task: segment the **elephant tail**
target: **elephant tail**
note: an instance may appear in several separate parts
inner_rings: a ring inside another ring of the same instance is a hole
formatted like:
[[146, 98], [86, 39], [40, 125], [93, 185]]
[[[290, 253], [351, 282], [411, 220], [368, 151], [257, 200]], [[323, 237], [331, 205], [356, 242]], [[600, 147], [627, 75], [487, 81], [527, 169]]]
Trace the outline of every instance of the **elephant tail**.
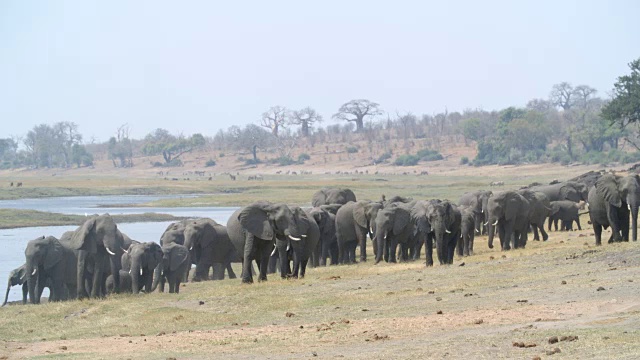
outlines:
[[154, 292], [156, 289], [160, 281], [162, 274], [162, 267], [163, 265], [161, 261], [156, 267], [154, 270], [153, 280], [152, 287], [150, 291], [150, 292]]

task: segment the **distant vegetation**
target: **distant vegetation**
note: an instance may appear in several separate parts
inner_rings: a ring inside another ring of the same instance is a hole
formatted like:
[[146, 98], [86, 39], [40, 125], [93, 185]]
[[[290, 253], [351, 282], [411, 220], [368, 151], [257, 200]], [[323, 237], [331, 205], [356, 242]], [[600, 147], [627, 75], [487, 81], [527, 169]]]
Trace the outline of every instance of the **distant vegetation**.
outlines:
[[[640, 116], [640, 58], [630, 63], [630, 74], [619, 77], [614, 87], [612, 100], [599, 98], [595, 89], [587, 85], [574, 86], [566, 82], [554, 85], [546, 99], [531, 99], [524, 108], [514, 106], [499, 110], [467, 109], [462, 112], [444, 112], [419, 116], [396, 112], [395, 116], [383, 111], [380, 105], [365, 99], [355, 99], [344, 104], [330, 117], [341, 122], [321, 127], [324, 118], [309, 106], [295, 111], [279, 105], [264, 111], [259, 122], [242, 127], [234, 126], [210, 136], [198, 133], [189, 136], [170, 134], [166, 129], [156, 129], [141, 139], [131, 139], [127, 124], [117, 127], [114, 135], [106, 143], [84, 142], [76, 124], [69, 121], [35, 126], [26, 136], [0, 139], [0, 168], [63, 168], [92, 166], [95, 159], [110, 160], [113, 167], [133, 167], [137, 156], [157, 157], [150, 163], [164, 167], [183, 166], [182, 155], [194, 151], [203, 151], [211, 156], [205, 166], [213, 166], [226, 154], [234, 154], [239, 162], [249, 165], [268, 163], [282, 165], [301, 164], [311, 159], [328, 161], [327, 156], [333, 154], [340, 160], [368, 159], [371, 164], [388, 163], [403, 166], [444, 159], [448, 151], [445, 144], [457, 143], [476, 147], [476, 158], [461, 157], [460, 163], [478, 166], [493, 164], [510, 164], [544, 162], [602, 164], [615, 162], [624, 163], [640, 161], [640, 134], [638, 127]], [[313, 154], [324, 153], [324, 159]]]

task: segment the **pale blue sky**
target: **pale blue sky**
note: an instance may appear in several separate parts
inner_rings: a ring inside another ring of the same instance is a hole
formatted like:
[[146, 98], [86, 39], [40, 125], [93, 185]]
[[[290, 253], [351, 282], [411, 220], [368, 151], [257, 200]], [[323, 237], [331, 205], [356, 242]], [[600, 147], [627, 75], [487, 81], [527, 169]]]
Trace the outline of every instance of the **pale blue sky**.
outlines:
[[605, 97], [618, 76], [628, 72], [627, 63], [640, 56], [640, 1], [317, 1], [46, 1], [2, 0], [0, 10], [0, 137], [23, 135], [36, 124], [75, 121], [86, 138], [108, 139], [120, 124], [129, 123], [133, 137], [141, 137], [159, 126], [173, 132], [214, 134], [219, 129], [258, 121], [263, 111], [276, 104], [295, 109], [310, 105], [328, 119], [342, 103], [355, 98], [365, 98], [380, 103], [383, 109], [394, 114], [396, 110], [419, 114], [479, 107], [490, 110], [513, 105], [523, 106], [533, 97], [547, 97], [552, 85], [561, 81], [592, 85]]

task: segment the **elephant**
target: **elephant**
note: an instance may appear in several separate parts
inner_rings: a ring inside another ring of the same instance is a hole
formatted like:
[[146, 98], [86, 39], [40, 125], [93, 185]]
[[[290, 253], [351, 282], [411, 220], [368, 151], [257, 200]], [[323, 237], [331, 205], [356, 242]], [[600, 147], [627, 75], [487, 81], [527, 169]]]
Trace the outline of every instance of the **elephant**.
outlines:
[[176, 243], [184, 246], [185, 240], [184, 232], [186, 225], [192, 221], [191, 219], [186, 219], [171, 224], [168, 226], [161, 236], [160, 241], [161, 246], [167, 245], [170, 243]]
[[[427, 200], [429, 201], [422, 200], [418, 201], [412, 206], [411, 211], [412, 222], [413, 222], [415, 231], [414, 236], [416, 239], [415, 248], [413, 256], [413, 260], [419, 260], [422, 246], [427, 243], [431, 244], [427, 250], [427, 261], [432, 258], [432, 252], [434, 241], [434, 233], [432, 230], [427, 218], [427, 212], [430, 206], [434, 205], [442, 201], [438, 199]], [[433, 265], [432, 260], [430, 265]]]
[[[126, 252], [122, 256], [122, 270], [130, 274], [130, 283], [128, 288], [132, 293], [137, 294], [144, 288], [145, 292], [151, 292], [152, 285], [155, 268], [162, 262], [163, 256], [163, 252], [161, 246], [154, 242], [140, 243], [132, 244]], [[125, 288], [125, 284], [121, 284], [121, 289]], [[115, 286], [115, 279], [112, 284]], [[109, 275], [111, 276], [113, 280], [113, 275]]]
[[236, 250], [229, 237], [226, 227], [208, 218], [203, 218], [187, 222], [184, 231], [184, 245], [191, 251], [192, 260], [195, 264], [196, 268], [193, 281], [199, 281], [208, 280], [209, 269], [213, 266], [213, 280], [220, 280], [224, 279], [224, 271], [227, 270], [230, 279], [235, 279], [236, 276], [231, 266], [231, 262], [240, 262], [241, 258]]
[[473, 208], [466, 206], [457, 206], [461, 214], [461, 223], [460, 234], [456, 248], [459, 256], [468, 256], [473, 255], [473, 245], [475, 236], [476, 228], [475, 222], [477, 217], [477, 212]]
[[162, 246], [163, 256], [161, 264], [156, 267], [151, 291], [154, 291], [160, 283], [160, 292], [164, 292], [164, 287], [165, 281], [169, 283], [169, 293], [179, 293], [181, 283], [191, 265], [191, 262], [189, 250], [183, 245], [172, 243]]
[[560, 183], [548, 185], [530, 187], [529, 190], [543, 192], [548, 197], [549, 201], [570, 200], [576, 202], [587, 200], [589, 189], [586, 184], [574, 181], [566, 181]]
[[590, 188], [591, 190], [592, 185], [593, 187], [597, 181], [602, 175], [602, 173], [598, 171], [589, 171], [589, 172], [582, 174], [571, 179], [568, 181], [573, 181], [585, 184], [589, 190]]
[[515, 191], [501, 191], [493, 194], [489, 199], [487, 207], [489, 224], [488, 233], [488, 244], [489, 248], [493, 248], [493, 241], [496, 229], [497, 230], [501, 245], [501, 249], [506, 251], [511, 249], [510, 243], [513, 239], [513, 248], [525, 247], [527, 239], [527, 232], [529, 225], [529, 212], [530, 208], [529, 201]]
[[[18, 285], [22, 285], [22, 294], [23, 296], [22, 303], [26, 305], [28, 298], [28, 285], [26, 279], [26, 264], [24, 264], [19, 267], [12, 270], [9, 274], [7, 288], [4, 301], [2, 305], [4, 307], [7, 303], [9, 294], [11, 287]], [[43, 289], [45, 287], [38, 287]], [[37, 295], [40, 297], [41, 293]]]
[[355, 263], [355, 249], [360, 244], [360, 261], [366, 261], [366, 238], [369, 231], [372, 238], [374, 238], [373, 233], [374, 231], [372, 227], [378, 211], [382, 208], [382, 204], [378, 202], [362, 201], [345, 203], [336, 213], [336, 233], [338, 245], [338, 262], [342, 264]]
[[377, 249], [375, 257], [375, 264], [377, 264], [384, 258], [385, 262], [395, 263], [397, 246], [400, 244], [403, 248], [401, 259], [407, 262], [407, 248], [415, 244], [409, 243], [415, 239], [413, 236], [414, 228], [411, 219], [411, 208], [403, 204], [396, 204], [388, 206], [378, 211], [375, 220], [375, 245]]
[[487, 205], [489, 197], [492, 195], [492, 191], [482, 190], [477, 191], [464, 193], [460, 198], [457, 205], [463, 205], [471, 208], [474, 212], [474, 222], [476, 227], [475, 230], [478, 234], [486, 234], [487, 230], [485, 225], [487, 221], [486, 212]]
[[301, 236], [293, 213], [287, 205], [260, 201], [256, 202], [234, 212], [227, 223], [228, 234], [238, 254], [242, 254], [243, 261], [242, 276], [242, 283], [253, 283], [251, 268], [252, 261], [255, 260], [259, 269], [259, 281], [266, 281], [269, 259], [277, 238], [281, 241], [301, 241]]
[[[121, 270], [119, 271], [120, 281], [120, 293], [133, 293], [132, 282], [132, 275], [129, 271]], [[115, 288], [114, 279], [113, 275], [109, 275], [106, 280], [106, 291], [107, 295], [114, 294], [115, 292]], [[139, 283], [138, 292], [143, 289], [139, 286], [143, 285]]]
[[527, 189], [521, 189], [516, 192], [522, 196], [529, 202], [530, 209], [529, 210], [529, 222], [534, 234], [534, 240], [539, 241], [540, 239], [538, 232], [538, 229], [542, 236], [543, 241], [547, 241], [548, 235], [544, 229], [544, 223], [546, 219], [552, 211], [549, 199], [543, 192], [534, 191]]
[[590, 190], [588, 200], [590, 219], [593, 225], [596, 241], [596, 245], [601, 245], [601, 239], [602, 227], [606, 228], [610, 226], [612, 229], [612, 236], [608, 242], [629, 241], [629, 216], [631, 213], [631, 219], [632, 237], [633, 241], [637, 241], [637, 223], [638, 207], [640, 204], [640, 175], [628, 175], [624, 177], [618, 176], [611, 174], [605, 174], [597, 180], [595, 186]]
[[318, 207], [322, 205], [339, 204], [345, 204], [351, 201], [356, 202], [356, 197], [352, 190], [345, 188], [322, 188], [312, 195], [312, 207]]
[[460, 235], [462, 217], [460, 211], [457, 206], [449, 201], [430, 201], [426, 203], [426, 209], [415, 208], [411, 215], [426, 234], [434, 233], [430, 236], [427, 236], [426, 241], [426, 266], [433, 266], [433, 243], [435, 239], [438, 259], [441, 265], [445, 265], [452, 264], [456, 245]]
[[306, 210], [308, 216], [314, 219], [320, 231], [320, 239], [312, 257], [312, 264], [315, 266], [326, 266], [328, 257], [330, 260], [332, 265], [338, 265], [338, 248], [336, 232], [335, 218], [337, 210], [342, 206], [339, 204], [334, 204], [332, 205], [324, 205]]
[[77, 260], [74, 251], [69, 248], [64, 246], [58, 239], [52, 236], [45, 237], [43, 236], [28, 242], [25, 251], [25, 263], [26, 279], [28, 286], [29, 299], [32, 304], [36, 304], [40, 303], [40, 296], [42, 292], [40, 287], [45, 284], [48, 279], [51, 283], [49, 301], [64, 301], [73, 296], [76, 292], [76, 279], [75, 272], [77, 264]]
[[[109, 214], [92, 217], [74, 231], [65, 233], [61, 238], [61, 242], [68, 243], [71, 249], [76, 250], [77, 260], [77, 284], [85, 284], [85, 279], [89, 282], [88, 286], [77, 286], [77, 297], [81, 299], [88, 296], [95, 298], [106, 295], [106, 276], [103, 269], [109, 264], [110, 273], [114, 275], [114, 287], [116, 292], [120, 291], [119, 271], [121, 267], [121, 259], [124, 252], [125, 241], [123, 234], [119, 231], [115, 222]], [[85, 278], [87, 274], [91, 274], [91, 279]]]
[[561, 201], [554, 201], [550, 203], [551, 210], [548, 225], [548, 229], [551, 230], [551, 226], [553, 222], [556, 232], [558, 229], [558, 221], [561, 221], [561, 230], [573, 230], [573, 222], [576, 222], [578, 229], [582, 230], [579, 219], [579, 210], [584, 210], [586, 203], [582, 201], [577, 203], [567, 200], [563, 200]]
[[[269, 267], [269, 273], [275, 272], [276, 265], [278, 258], [280, 261], [280, 274], [283, 279], [288, 277], [297, 278], [304, 278], [308, 261], [311, 257], [313, 252], [317, 247], [320, 237], [320, 230], [315, 220], [299, 207], [290, 208], [293, 213], [301, 239], [296, 241], [290, 238], [284, 239], [276, 238], [275, 247], [271, 255]], [[293, 268], [290, 267], [290, 260], [293, 260]]]

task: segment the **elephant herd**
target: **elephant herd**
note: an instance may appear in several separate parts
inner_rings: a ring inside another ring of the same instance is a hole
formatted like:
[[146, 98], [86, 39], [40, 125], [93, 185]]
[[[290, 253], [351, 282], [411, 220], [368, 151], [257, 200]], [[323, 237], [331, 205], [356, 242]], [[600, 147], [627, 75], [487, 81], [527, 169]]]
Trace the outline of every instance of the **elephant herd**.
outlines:
[[89, 297], [98, 298], [121, 292], [152, 292], [169, 284], [169, 292], [179, 292], [181, 282], [188, 281], [190, 269], [195, 265], [192, 281], [217, 280], [236, 277], [231, 263], [242, 263], [241, 281], [252, 284], [254, 275], [261, 281], [267, 280], [267, 274], [279, 272], [282, 278], [305, 277], [306, 267], [356, 263], [356, 253], [360, 262], [367, 261], [367, 238], [371, 241], [375, 263], [419, 260], [424, 245], [427, 266], [433, 266], [433, 248], [441, 265], [452, 264], [455, 255], [468, 256], [473, 254], [475, 236], [486, 233], [490, 249], [497, 234], [502, 250], [525, 247], [531, 231], [535, 240], [548, 240], [544, 224], [548, 220], [548, 230], [560, 220], [562, 230], [570, 230], [574, 221], [580, 230], [579, 214], [587, 205], [597, 244], [601, 244], [602, 228], [612, 227], [610, 242], [628, 241], [630, 227], [633, 241], [637, 240], [637, 218], [640, 201], [640, 176], [634, 175], [622, 176], [590, 172], [570, 180], [544, 185], [538, 183], [516, 190], [492, 191], [482, 190], [464, 193], [457, 203], [447, 200], [417, 200], [396, 196], [387, 199], [383, 194], [379, 201], [357, 200], [352, 190], [340, 188], [324, 188], [313, 194], [311, 209], [259, 201], [239, 209], [231, 216], [225, 226], [207, 218], [183, 220], [169, 225], [158, 242], [138, 242], [123, 234], [108, 214], [92, 217], [77, 229], [63, 234], [60, 239], [51, 236], [38, 238], [29, 242], [25, 250], [25, 263], [10, 273], [5, 304], [11, 286], [22, 285], [23, 302], [39, 303], [44, 287], [50, 288], [50, 302]]

